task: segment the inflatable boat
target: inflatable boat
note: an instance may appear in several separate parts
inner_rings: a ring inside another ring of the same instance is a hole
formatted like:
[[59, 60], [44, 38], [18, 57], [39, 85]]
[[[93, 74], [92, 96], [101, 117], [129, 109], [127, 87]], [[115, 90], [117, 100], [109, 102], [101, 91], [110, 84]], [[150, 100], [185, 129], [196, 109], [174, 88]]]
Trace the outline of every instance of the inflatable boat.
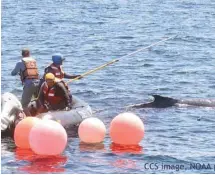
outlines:
[[[50, 112], [40, 114], [35, 116], [36, 117], [43, 119], [50, 119], [55, 120], [61, 123], [66, 129], [72, 127], [81, 123], [84, 119], [92, 116], [92, 110], [90, 106], [85, 102], [77, 97], [73, 95], [72, 108], [71, 110], [67, 111], [48, 111]], [[24, 118], [22, 114], [24, 114], [23, 109], [20, 102], [16, 96], [12, 94], [7, 92], [1, 96], [1, 132], [2, 136], [13, 135], [14, 129], [17, 123]]]
[[85, 102], [77, 97], [73, 95], [72, 108], [70, 111], [50, 111], [46, 113], [39, 114], [37, 117], [44, 119], [50, 119], [55, 120], [61, 123], [64, 127], [68, 127], [68, 126], [80, 124], [84, 119], [92, 116], [92, 111], [90, 106]]

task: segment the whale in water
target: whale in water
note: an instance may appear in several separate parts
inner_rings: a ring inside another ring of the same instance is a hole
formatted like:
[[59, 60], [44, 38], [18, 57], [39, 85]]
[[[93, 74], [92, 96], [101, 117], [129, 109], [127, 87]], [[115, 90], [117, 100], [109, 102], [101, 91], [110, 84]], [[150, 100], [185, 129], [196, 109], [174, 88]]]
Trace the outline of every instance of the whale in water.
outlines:
[[166, 97], [159, 95], [152, 95], [154, 99], [152, 102], [147, 103], [137, 104], [129, 106], [129, 107], [134, 108], [165, 108], [175, 106], [190, 106], [207, 107], [215, 107], [215, 99], [197, 99], [199, 98], [193, 99], [176, 99], [168, 97]]

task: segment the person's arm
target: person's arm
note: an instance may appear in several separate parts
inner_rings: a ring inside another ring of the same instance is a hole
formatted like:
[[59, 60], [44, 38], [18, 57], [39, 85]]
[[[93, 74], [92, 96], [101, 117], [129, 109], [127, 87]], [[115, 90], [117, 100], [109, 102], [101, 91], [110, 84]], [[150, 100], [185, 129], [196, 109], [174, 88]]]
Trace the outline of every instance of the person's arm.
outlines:
[[72, 108], [70, 97], [68, 91], [62, 82], [58, 83], [57, 84], [58, 88], [61, 92], [65, 99], [67, 107]]
[[64, 78], [70, 79], [74, 79], [78, 77], [81, 77], [77, 79], [81, 79], [83, 77], [80, 75], [71, 75], [64, 73]]
[[18, 62], [13, 70], [12, 69], [11, 75], [14, 76], [18, 74], [19, 72], [20, 74], [21, 66], [21, 62]]

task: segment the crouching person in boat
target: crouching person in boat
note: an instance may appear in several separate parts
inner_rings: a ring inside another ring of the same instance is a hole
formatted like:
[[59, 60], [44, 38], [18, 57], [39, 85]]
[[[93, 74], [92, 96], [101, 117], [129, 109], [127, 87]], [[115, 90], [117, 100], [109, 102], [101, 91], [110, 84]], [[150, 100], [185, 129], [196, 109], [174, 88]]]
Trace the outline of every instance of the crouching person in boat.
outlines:
[[37, 106], [39, 106], [37, 113], [42, 113], [47, 112], [51, 110], [53, 111], [58, 110], [71, 110], [72, 106], [72, 95], [71, 95], [68, 87], [63, 80], [61, 80], [55, 77], [54, 74], [50, 73], [47, 73], [45, 76], [45, 81], [41, 86], [37, 102]]

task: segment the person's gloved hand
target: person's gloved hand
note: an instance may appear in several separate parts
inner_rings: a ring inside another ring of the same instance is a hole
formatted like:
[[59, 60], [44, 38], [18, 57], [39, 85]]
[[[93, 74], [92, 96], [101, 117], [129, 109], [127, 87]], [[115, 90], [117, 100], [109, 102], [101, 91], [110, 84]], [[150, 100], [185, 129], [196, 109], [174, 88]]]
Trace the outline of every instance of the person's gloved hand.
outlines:
[[78, 79], [82, 79], [84, 77], [80, 75], [77, 75], [76, 78]]

